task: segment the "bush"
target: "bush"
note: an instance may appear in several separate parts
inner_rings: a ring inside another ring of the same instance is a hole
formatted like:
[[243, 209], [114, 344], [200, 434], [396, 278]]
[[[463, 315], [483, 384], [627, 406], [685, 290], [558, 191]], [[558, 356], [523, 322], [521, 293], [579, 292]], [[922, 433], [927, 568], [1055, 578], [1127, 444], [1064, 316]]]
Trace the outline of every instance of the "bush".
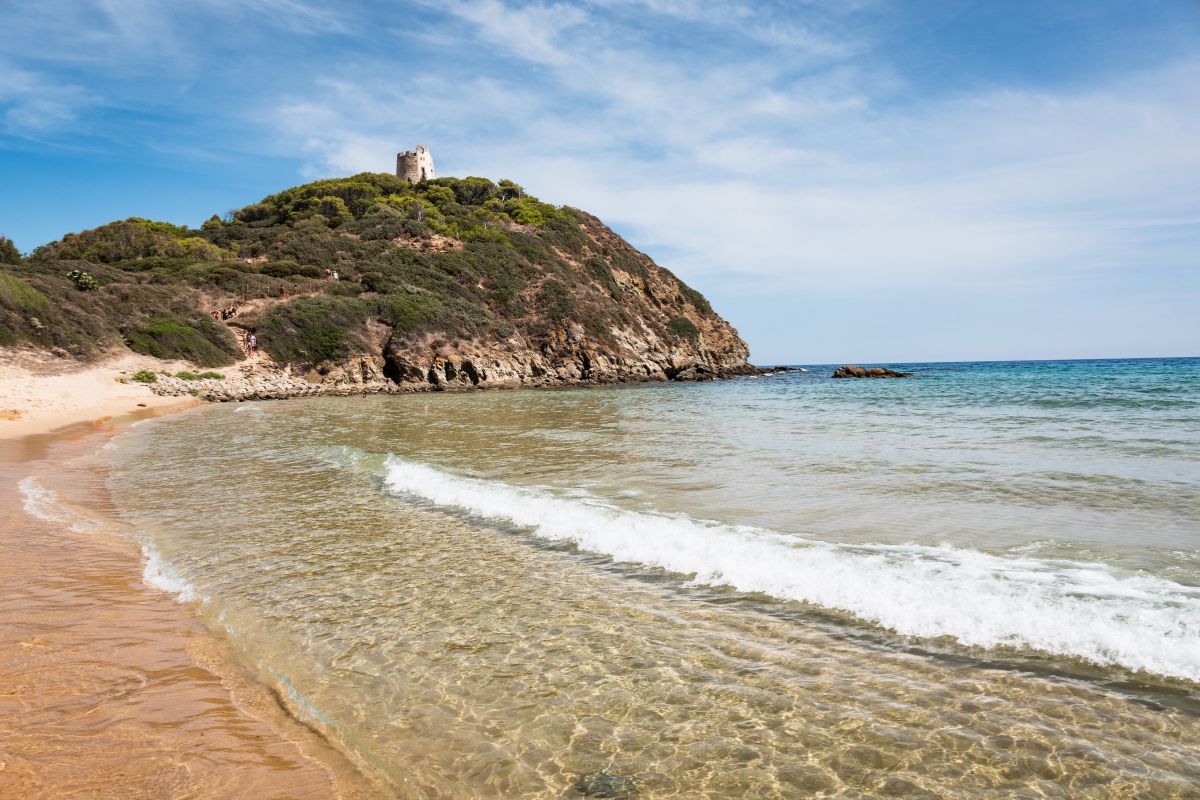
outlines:
[[698, 291], [690, 287], [684, 286], [683, 289], [685, 295], [694, 307], [703, 314], [708, 315], [713, 315], [713, 310], [708, 300]]
[[135, 372], [130, 378], [130, 380], [141, 383], [147, 383], [145, 384], [155, 383], [158, 381], [158, 377], [156, 373], [145, 369]]
[[210, 370], [199, 373], [198, 378], [201, 379], [210, 379], [221, 380], [225, 377], [222, 373]]
[[311, 365], [347, 357], [357, 343], [352, 338], [369, 316], [362, 302], [352, 298], [304, 297], [274, 307], [263, 319], [256, 331], [260, 346], [276, 360]]
[[576, 308], [575, 299], [570, 291], [561, 283], [553, 279], [548, 279], [543, 284], [538, 294], [538, 303], [550, 319], [556, 321], [561, 321], [572, 315]]
[[126, 343], [134, 351], [158, 358], [186, 360], [202, 366], [212, 366], [228, 364], [234, 362], [234, 354], [239, 352], [229, 333], [221, 331], [211, 319], [206, 317], [197, 319], [188, 324], [176, 318], [166, 316], [153, 318], [144, 326], [126, 334]]
[[668, 323], [668, 327], [673, 334], [681, 338], [692, 340], [696, 339], [699, 335], [699, 330], [692, 321], [684, 317], [674, 317]]
[[93, 291], [100, 288], [100, 284], [98, 280], [88, 272], [77, 269], [68, 272], [67, 277], [73, 284], [75, 288], [81, 291]]
[[176, 373], [175, 377], [184, 380], [192, 381], [201, 379], [199, 374], [193, 372], [184, 370]]
[[307, 264], [299, 264], [295, 261], [290, 259], [281, 259], [264, 263], [260, 269], [262, 274], [278, 278], [287, 278], [293, 276], [313, 278], [321, 277], [323, 273], [321, 268]]
[[382, 273], [373, 271], [364, 273], [360, 278], [360, 283], [364, 290], [372, 292], [382, 292], [386, 291], [388, 283]]
[[127, 220], [109, 223], [98, 228], [64, 236], [62, 240], [37, 248], [31, 258], [38, 261], [86, 260], [95, 263], [111, 263], [157, 257], [182, 258], [190, 261], [223, 260], [232, 258], [233, 254], [215, 245], [210, 241], [185, 228], [168, 223], [138, 218], [131, 218]]
[[0, 272], [0, 305], [17, 312], [27, 312], [31, 311], [44, 312], [48, 309], [48, 301], [46, 297], [22, 278], [6, 272]]
[[0, 264], [9, 264], [16, 265], [22, 263], [22, 257], [20, 252], [12, 241], [6, 237], [0, 236]]

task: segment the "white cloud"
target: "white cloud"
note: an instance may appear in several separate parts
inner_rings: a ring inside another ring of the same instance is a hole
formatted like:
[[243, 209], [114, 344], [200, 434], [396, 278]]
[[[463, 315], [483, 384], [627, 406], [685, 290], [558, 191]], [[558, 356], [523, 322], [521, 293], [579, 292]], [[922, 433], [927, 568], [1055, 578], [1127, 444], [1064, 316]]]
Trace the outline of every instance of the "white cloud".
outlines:
[[[502, 75], [460, 83], [426, 76], [396, 84], [330, 85], [283, 109], [284, 130], [312, 154], [313, 173], [387, 168], [392, 150], [419, 140], [432, 145], [442, 171], [512, 177], [548, 199], [587, 208], [627, 231], [681, 274], [751, 289], [768, 285], [779, 291], [834, 291], [945, 286], [999, 287], [1076, 278], [1082, 269], [1134, 268], [1150, 247], [1165, 260], [1180, 259], [1200, 217], [1200, 111], [1188, 97], [1200, 80], [1200, 64], [1184, 63], [1094, 88], [1052, 93], [1002, 89], [902, 106], [880, 103], [873, 79], [887, 69], [838, 63], [793, 78], [794, 65], [773, 48], [737, 64], [667, 58], [606, 28], [602, 19], [569, 14], [533, 34], [527, 28], [560, 7], [481, 0], [449, 7], [485, 42], [545, 67], [552, 88], [534, 88]], [[651, 3], [666, 14], [700, 14], [696, 2]]]
[[0, 107], [3, 111], [4, 131], [7, 135], [34, 138], [65, 129], [77, 120], [77, 112], [96, 102], [82, 88], [58, 83], [41, 74], [18, 68], [0, 60]]

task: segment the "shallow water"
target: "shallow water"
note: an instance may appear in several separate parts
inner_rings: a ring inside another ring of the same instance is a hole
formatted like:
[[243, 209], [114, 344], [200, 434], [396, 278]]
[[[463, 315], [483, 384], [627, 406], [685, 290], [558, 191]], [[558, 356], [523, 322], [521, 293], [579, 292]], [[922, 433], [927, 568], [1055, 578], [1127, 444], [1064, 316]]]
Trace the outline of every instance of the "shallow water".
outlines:
[[319, 737], [295, 724], [254, 676], [238, 669], [220, 640], [209, 634], [188, 611], [141, 583], [139, 554], [117, 519], [105, 486], [104, 448], [120, 424], [105, 422], [0, 443], [0, 697], [0, 797], [27, 800], [79, 797], [127, 800], [173, 798], [349, 798], [372, 796], [373, 786], [361, 787], [352, 768]]
[[1200, 781], [1200, 360], [913, 365], [915, 380], [832, 381], [828, 370], [732, 382], [591, 390], [305, 400], [207, 408], [137, 428], [121, 439], [110, 489], [147, 550], [147, 580], [186, 599], [288, 698], [294, 711], [404, 797], [569, 797], [581, 775], [619, 776], [609, 785], [647, 797], [943, 796], [948, 797], [1196, 797]]

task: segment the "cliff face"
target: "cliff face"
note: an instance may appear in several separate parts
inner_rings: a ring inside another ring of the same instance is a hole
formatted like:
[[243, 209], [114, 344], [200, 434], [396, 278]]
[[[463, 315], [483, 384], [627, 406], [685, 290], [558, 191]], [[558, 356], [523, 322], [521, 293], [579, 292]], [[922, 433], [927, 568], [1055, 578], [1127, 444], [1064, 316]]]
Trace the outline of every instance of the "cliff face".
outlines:
[[[134, 219], [74, 235], [40, 249], [24, 264], [8, 268], [44, 312], [22, 331], [20, 311], [6, 315], [15, 325], [10, 338], [65, 349], [80, 358], [119, 341], [140, 352], [213, 366], [234, 365], [221, 380], [187, 381], [164, 376], [156, 389], [162, 393], [191, 392], [215, 399], [645, 381], [710, 379], [754, 372], [745, 343], [700, 294], [631, 246], [591, 214], [541, 203], [515, 184], [475, 178], [430, 180], [413, 186], [393, 176], [367, 174], [292, 188], [194, 230]], [[260, 352], [246, 354], [243, 341], [253, 332]]]
[[[440, 388], [502, 386], [545, 386], [558, 384], [710, 379], [754, 372], [748, 363], [749, 349], [730, 324], [715, 314], [697, 307], [686, 286], [632, 247], [592, 215], [580, 214], [579, 224], [587, 243], [574, 253], [557, 253], [582, 279], [576, 285], [578, 308], [596, 301], [597, 286], [588, 284], [586, 261], [606, 253], [611, 260], [629, 267], [611, 266], [612, 283], [624, 314], [598, 335], [575, 318], [552, 322], [529, 315], [512, 335], [502, 338], [447, 341], [436, 336], [389, 336], [380, 354], [382, 374], [399, 384]], [[526, 293], [536, 297], [536, 287]]]

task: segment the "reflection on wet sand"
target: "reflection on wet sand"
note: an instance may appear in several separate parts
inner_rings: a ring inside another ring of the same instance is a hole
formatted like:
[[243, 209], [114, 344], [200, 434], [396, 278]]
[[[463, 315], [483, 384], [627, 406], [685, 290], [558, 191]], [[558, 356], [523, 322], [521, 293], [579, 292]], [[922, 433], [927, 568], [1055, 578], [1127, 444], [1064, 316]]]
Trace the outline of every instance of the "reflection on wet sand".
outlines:
[[141, 583], [140, 553], [110, 516], [111, 502], [104, 487], [104, 463], [95, 453], [125, 424], [77, 425], [57, 434], [0, 442], [0, 665], [0, 796], [7, 798], [320, 798], [363, 796], [353, 777], [316, 735], [288, 719], [270, 692], [233, 665], [223, 647], [182, 607]]

